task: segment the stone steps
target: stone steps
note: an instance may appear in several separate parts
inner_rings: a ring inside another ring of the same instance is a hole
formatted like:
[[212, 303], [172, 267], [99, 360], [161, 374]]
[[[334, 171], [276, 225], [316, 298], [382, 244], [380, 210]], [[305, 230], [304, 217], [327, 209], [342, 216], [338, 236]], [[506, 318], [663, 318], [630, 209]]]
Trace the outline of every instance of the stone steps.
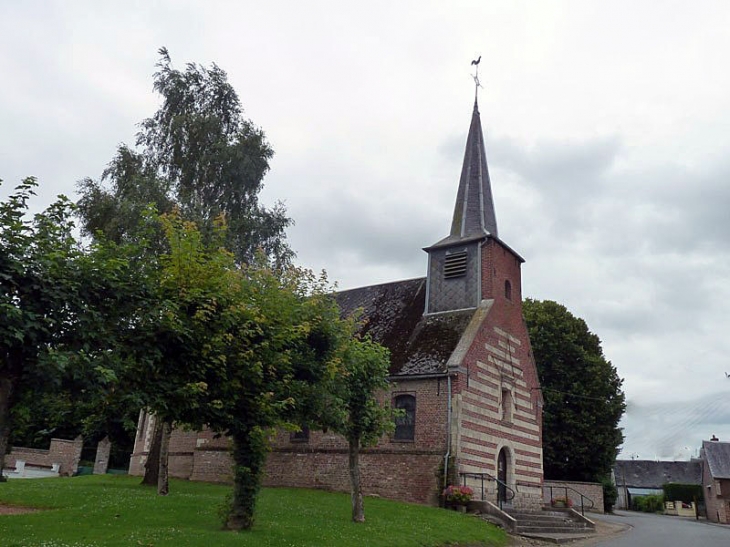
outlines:
[[516, 520], [515, 533], [522, 535], [557, 534], [589, 534], [595, 531], [585, 522], [576, 517], [571, 511], [563, 511], [547, 510], [539, 512], [529, 512], [508, 510], [507, 513]]

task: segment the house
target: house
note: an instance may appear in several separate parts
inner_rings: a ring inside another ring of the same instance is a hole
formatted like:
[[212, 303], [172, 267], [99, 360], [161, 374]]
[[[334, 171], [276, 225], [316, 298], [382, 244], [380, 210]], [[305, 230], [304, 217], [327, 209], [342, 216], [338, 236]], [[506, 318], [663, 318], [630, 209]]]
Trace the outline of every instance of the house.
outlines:
[[615, 508], [622, 509], [631, 509], [631, 499], [640, 496], [663, 494], [663, 485], [669, 483], [700, 485], [702, 481], [702, 465], [699, 460], [683, 461], [621, 460], [617, 460], [614, 467], [614, 477], [618, 492], [618, 497]]
[[[446, 483], [465, 482], [473, 487], [477, 498], [507, 501], [517, 508], [536, 508], [542, 505], [543, 462], [542, 451], [542, 396], [522, 310], [521, 265], [524, 259], [499, 238], [478, 105], [475, 99], [450, 233], [424, 250], [428, 257], [425, 277], [363, 287], [338, 293], [335, 297], [345, 315], [362, 308], [363, 330], [391, 350], [389, 398], [392, 406], [403, 410], [393, 434], [361, 454], [361, 477], [364, 493], [421, 503], [436, 504]], [[300, 433], [278, 432], [267, 461], [265, 484], [271, 486], [294, 486], [349, 490], [347, 443], [332, 432], [311, 431], [304, 427]], [[210, 432], [176, 431], [170, 443], [170, 474], [195, 480], [225, 480], [231, 476], [227, 440], [214, 438]], [[150, 418], [142, 414], [129, 472], [141, 474], [150, 443]]]
[[700, 453], [700, 459], [702, 463], [702, 483], [707, 515], [708, 520], [725, 524], [730, 524], [730, 442], [721, 442], [714, 437], [709, 441], [703, 441]]

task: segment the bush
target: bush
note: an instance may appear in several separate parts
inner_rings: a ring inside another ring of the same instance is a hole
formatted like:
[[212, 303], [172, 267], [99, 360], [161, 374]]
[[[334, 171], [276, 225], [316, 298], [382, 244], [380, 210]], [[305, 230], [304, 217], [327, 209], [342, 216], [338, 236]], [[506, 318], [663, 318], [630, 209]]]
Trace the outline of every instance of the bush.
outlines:
[[612, 513], [618, 496], [618, 490], [616, 486], [609, 477], [606, 477], [601, 480], [603, 491], [604, 509], [605, 513]]
[[658, 495], [637, 496], [632, 498], [632, 509], [636, 511], [646, 512], [650, 513], [663, 512], [664, 508], [664, 498], [663, 494], [656, 494]]

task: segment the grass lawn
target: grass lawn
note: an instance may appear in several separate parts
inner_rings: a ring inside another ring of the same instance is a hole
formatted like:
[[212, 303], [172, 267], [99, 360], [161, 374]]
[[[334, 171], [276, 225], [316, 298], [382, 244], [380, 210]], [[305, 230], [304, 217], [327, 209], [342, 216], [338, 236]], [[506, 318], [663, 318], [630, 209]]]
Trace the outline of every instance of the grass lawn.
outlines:
[[0, 516], [0, 544], [4, 547], [181, 546], [234, 546], [399, 547], [505, 545], [507, 540], [504, 532], [474, 517], [440, 509], [371, 498], [365, 500], [366, 524], [355, 524], [350, 521], [349, 495], [301, 489], [263, 489], [258, 500], [256, 522], [253, 531], [238, 533], [221, 531], [218, 509], [231, 487], [172, 480], [169, 497], [157, 497], [153, 490], [139, 485], [140, 477], [104, 475], [69, 478], [13, 480], [0, 484], [0, 504], [23, 505], [49, 509], [29, 514]]

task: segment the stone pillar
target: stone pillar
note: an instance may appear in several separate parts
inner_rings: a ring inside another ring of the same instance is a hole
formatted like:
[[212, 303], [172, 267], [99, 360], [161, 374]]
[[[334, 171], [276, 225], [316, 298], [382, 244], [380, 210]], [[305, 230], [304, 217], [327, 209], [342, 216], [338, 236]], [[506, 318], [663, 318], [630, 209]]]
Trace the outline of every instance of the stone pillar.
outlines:
[[104, 474], [108, 471], [111, 445], [108, 435], [98, 443], [93, 471], [93, 474]]

